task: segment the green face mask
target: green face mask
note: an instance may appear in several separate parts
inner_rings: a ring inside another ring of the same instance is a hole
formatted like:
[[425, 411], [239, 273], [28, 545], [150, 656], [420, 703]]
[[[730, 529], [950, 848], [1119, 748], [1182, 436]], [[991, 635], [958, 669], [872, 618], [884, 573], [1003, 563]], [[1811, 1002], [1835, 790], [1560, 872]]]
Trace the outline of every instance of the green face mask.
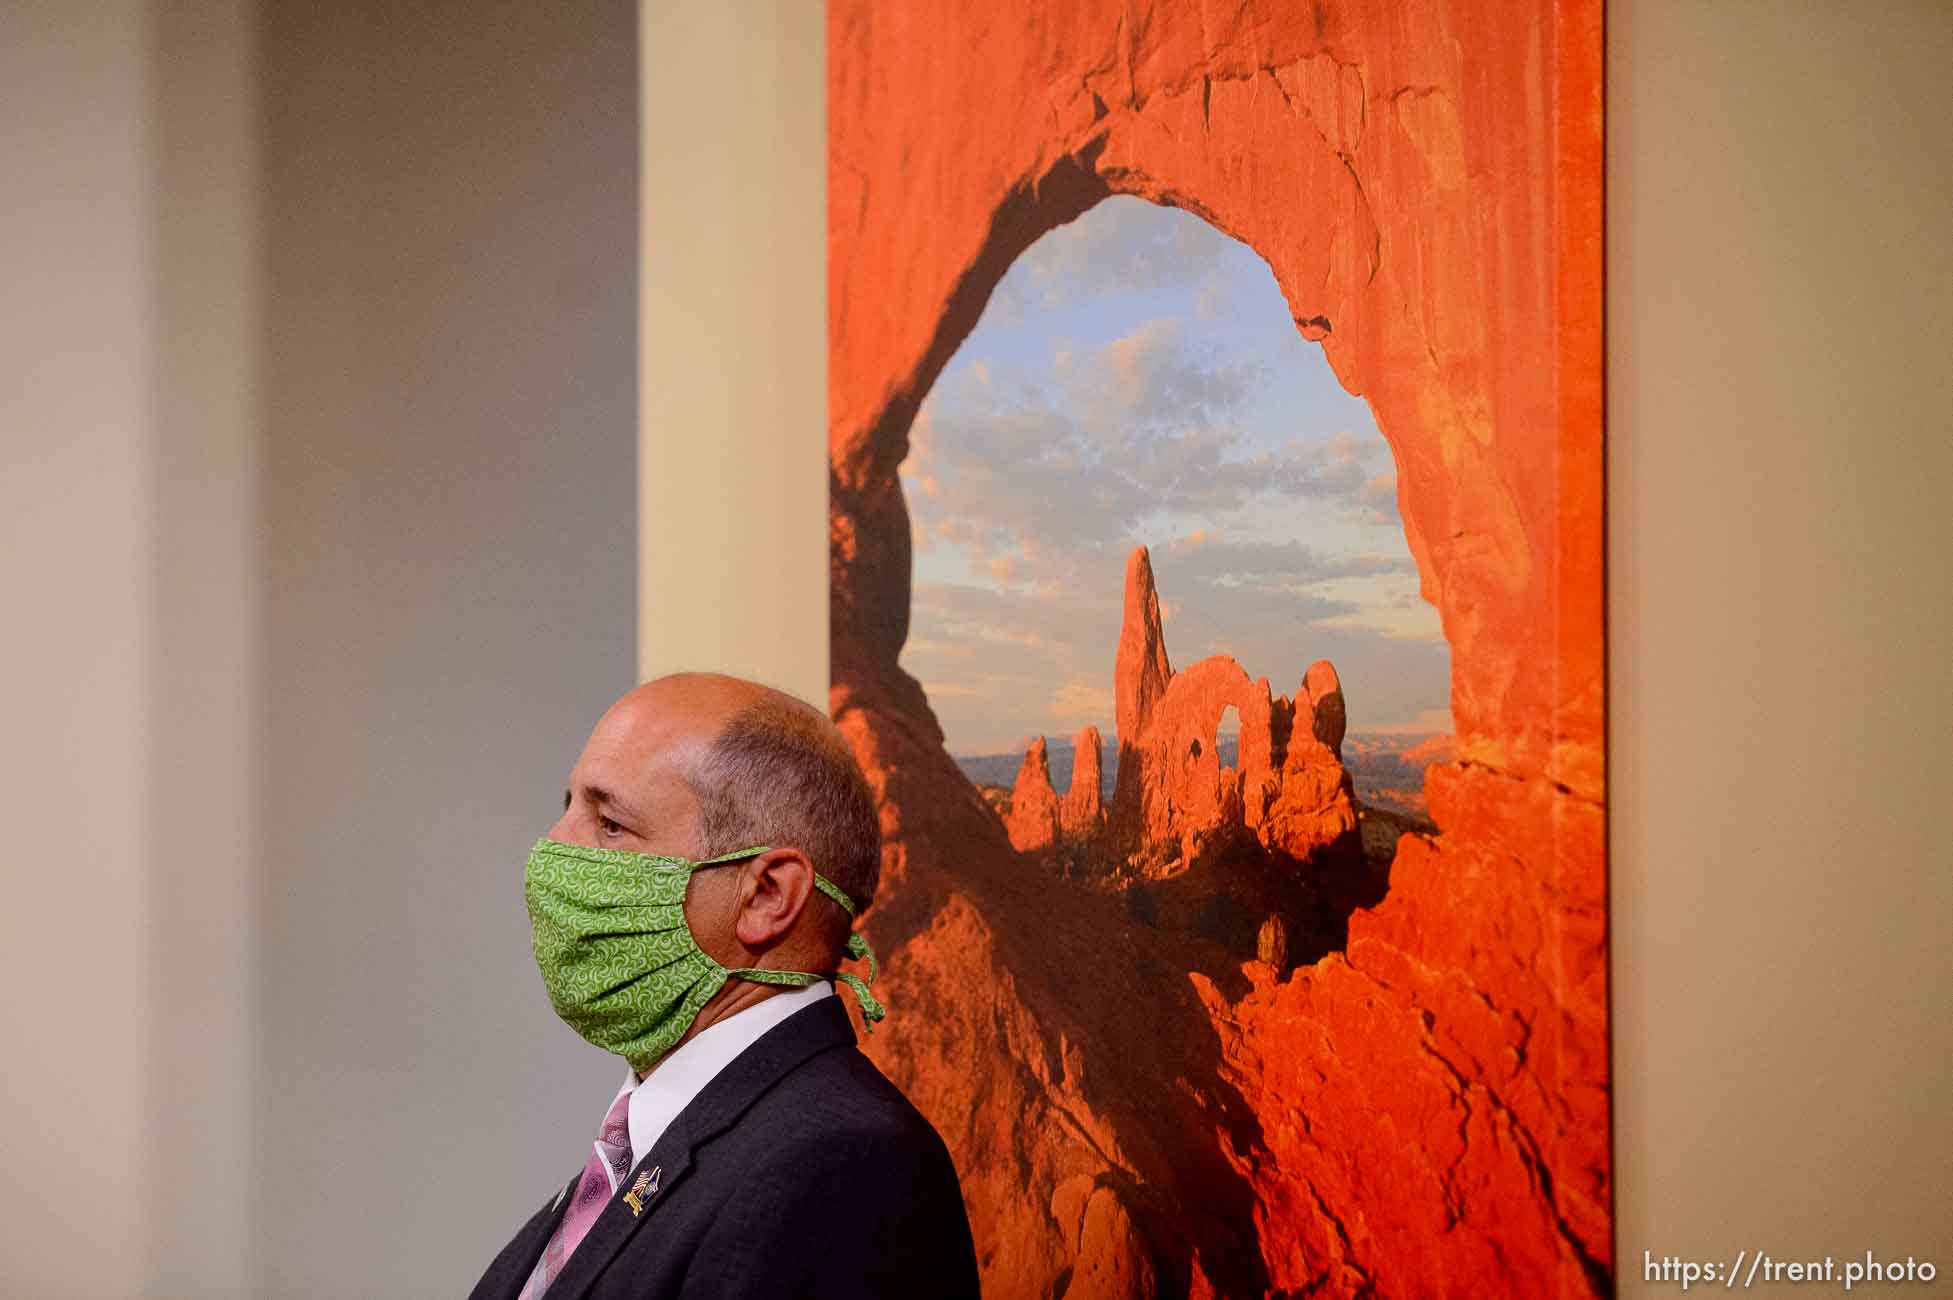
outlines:
[[[768, 850], [760, 846], [699, 861], [574, 845], [544, 838], [532, 850], [525, 873], [525, 895], [532, 924], [532, 946], [548, 995], [557, 1014], [591, 1044], [624, 1057], [640, 1073], [677, 1045], [708, 1000], [732, 977], [779, 985], [807, 986], [828, 977], [810, 972], [724, 967], [702, 950], [691, 933], [683, 908], [690, 874], [699, 868], [749, 858]], [[887, 1014], [861, 978], [842, 972], [833, 977], [854, 990], [869, 1028]], [[849, 934], [847, 956], [869, 961], [869, 982], [875, 978], [876, 964], [863, 935]], [[843, 890], [816, 874], [815, 886], [854, 917], [858, 911]]]

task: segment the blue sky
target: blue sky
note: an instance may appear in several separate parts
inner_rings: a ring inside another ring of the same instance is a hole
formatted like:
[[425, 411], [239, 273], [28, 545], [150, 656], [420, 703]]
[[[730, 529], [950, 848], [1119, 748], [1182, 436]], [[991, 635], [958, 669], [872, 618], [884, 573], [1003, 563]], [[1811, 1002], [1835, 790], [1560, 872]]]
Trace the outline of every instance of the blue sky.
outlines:
[[1042, 238], [1015, 263], [921, 407], [902, 474], [915, 532], [914, 605], [903, 666], [923, 682], [955, 754], [1014, 750], [1034, 735], [1066, 736], [1089, 722], [1112, 735], [1112, 685], [1126, 555], [1135, 544], [1151, 547], [1171, 659], [1176, 668], [1223, 653], [1290, 695], [1311, 661], [1328, 657], [1343, 677], [1353, 731], [1449, 732], [1449, 657], [1435, 611], [1423, 602], [1396, 508], [1395, 466], [1366, 403], [1341, 389], [1318, 346], [1301, 338], [1268, 268], [1253, 251], [1186, 213], [1119, 196]]

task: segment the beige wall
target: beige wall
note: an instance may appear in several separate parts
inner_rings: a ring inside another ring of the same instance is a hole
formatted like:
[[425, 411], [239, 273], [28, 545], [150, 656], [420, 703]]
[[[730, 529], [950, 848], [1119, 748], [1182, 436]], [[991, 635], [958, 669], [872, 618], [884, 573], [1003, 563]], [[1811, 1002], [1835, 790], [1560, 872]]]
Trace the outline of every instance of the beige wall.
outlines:
[[256, 739], [263, 689], [260, 372], [265, 353], [258, 274], [264, 249], [257, 226], [257, 18], [250, 5], [227, 3], [152, 5], [145, 134], [150, 148], [150, 525], [146, 543], [150, 648], [147, 728], [141, 732], [151, 781], [146, 846], [150, 879], [145, 1029], [154, 1057], [140, 1094], [152, 1126], [152, 1177], [173, 1187], [170, 1199], [153, 1209], [144, 1252], [144, 1278], [160, 1294], [245, 1295], [262, 1256], [252, 1230], [252, 1164], [262, 1137], [249, 1121], [262, 1097], [256, 1034], [264, 1009], [256, 899], [262, 838], [263, 763]]
[[462, 1295], [509, 1234], [570, 1170], [621, 1071], [554, 1021], [528, 958], [519, 876], [527, 845], [554, 820], [567, 766], [598, 711], [634, 679], [636, 47], [630, 0], [560, 6], [163, 0], [143, 5], [0, 4], [0, 573], [10, 617], [0, 635], [0, 844], [6, 1182], [0, 1190], [0, 1296], [253, 1296]]
[[1621, 1280], [1637, 1293], [1644, 1252], [1925, 1255], [1953, 1274], [1953, 1015], [1952, 876], [1941, 827], [1953, 716], [1943, 663], [1952, 624], [1944, 572], [1953, 543], [1953, 441], [1943, 354], [1953, 331], [1953, 256], [1946, 238], [1953, 201], [1953, 7], [1940, 3], [1837, 5], [1681, 1], [1610, 8], [1610, 568], [1615, 1072]]
[[628, 0], [275, 3], [263, 7], [262, 209], [264, 684], [260, 739], [266, 757], [259, 873], [259, 1101], [254, 1176], [263, 1295], [463, 1295], [510, 1234], [573, 1170], [623, 1071], [554, 1020], [531, 962], [519, 881], [529, 845], [556, 820], [568, 768], [596, 716], [632, 682], [634, 630], [635, 9]]
[[134, 1084], [156, 1071], [158, 1047], [145, 1026], [156, 862], [149, 840], [154, 781], [144, 738], [155, 721], [154, 577], [148, 559], [157, 487], [152, 246], [154, 144], [145, 134], [151, 33], [139, 4], [102, 4], [78, 12], [53, 3], [7, 10], [0, 47], [0, 279], [0, 585], [7, 615], [0, 627], [0, 764], [0, 861], [6, 883], [0, 937], [6, 987], [0, 999], [0, 1106], [5, 1109], [5, 1178], [0, 1195], [0, 1293], [52, 1295], [136, 1295], [155, 1207], [148, 1196], [99, 1197], [105, 1179], [136, 1189], [154, 1184], [153, 1121]]
[[803, 0], [758, 0], [740, 5], [646, 4], [643, 20], [641, 390], [639, 669], [644, 678], [683, 668], [710, 667], [770, 682], [825, 707], [828, 679], [826, 464], [824, 5]]
[[[0, 1202], [0, 1294], [37, 1296], [459, 1294], [580, 1143], [613, 1075], [551, 1019], [527, 963], [514, 874], [589, 719], [632, 675], [632, 49], [629, 6], [209, 4], [0, 6], [0, 487], [0, 583], [12, 616], [0, 637], [0, 857], [7, 1178]], [[1640, 1294], [1640, 1252], [1936, 1253], [1953, 1267], [1947, 919], [1953, 900], [1935, 817], [1951, 710], [1938, 679], [1953, 468], [1939, 374], [1953, 291], [1947, 242], [1953, 9], [1617, 0], [1610, 7], [1610, 309], [1617, 1137], [1622, 1290]], [[766, 22], [651, 6], [645, 24], [642, 670], [718, 663], [818, 696], [825, 685], [823, 256], [821, 211], [819, 11], [777, 0]]]
[[245, 1294], [255, 1255], [248, 1227], [256, 1068], [252, 849], [257, 828], [251, 728], [257, 704], [256, 379], [257, 360], [253, 14], [245, 3], [197, 5], [10, 5], [0, 26], [0, 174], [10, 179], [0, 210], [0, 484], [0, 581], [10, 614], [0, 638], [0, 695], [8, 742], [0, 784], [0, 855], [7, 881], [0, 935], [8, 993], [0, 1002], [8, 1176], [0, 1201], [0, 1294], [97, 1296], [137, 1295], [151, 1281], [192, 1294]]

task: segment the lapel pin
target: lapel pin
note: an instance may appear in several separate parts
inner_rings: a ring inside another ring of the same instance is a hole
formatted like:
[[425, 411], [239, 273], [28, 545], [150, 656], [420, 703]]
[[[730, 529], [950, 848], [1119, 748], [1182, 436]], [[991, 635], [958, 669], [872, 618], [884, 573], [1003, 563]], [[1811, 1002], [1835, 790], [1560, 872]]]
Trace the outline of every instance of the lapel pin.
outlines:
[[641, 1216], [649, 1199], [656, 1196], [659, 1186], [662, 1167], [655, 1167], [648, 1172], [640, 1173], [623, 1198], [632, 1210], [634, 1217]]

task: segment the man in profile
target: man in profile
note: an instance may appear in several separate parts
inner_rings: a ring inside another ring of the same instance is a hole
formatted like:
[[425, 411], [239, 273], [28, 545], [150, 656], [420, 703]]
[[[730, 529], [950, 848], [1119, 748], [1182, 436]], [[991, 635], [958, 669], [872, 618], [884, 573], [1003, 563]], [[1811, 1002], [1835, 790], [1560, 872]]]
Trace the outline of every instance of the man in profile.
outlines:
[[776, 691], [731, 677], [684, 673], [630, 691], [601, 718], [572, 772], [563, 815], [532, 853], [524, 879], [537, 961], [554, 1008], [584, 1038], [630, 1063], [581, 1172], [522, 1228], [475, 1287], [472, 1300], [574, 1300], [977, 1297], [978, 1281], [968, 1221], [948, 1152], [933, 1128], [856, 1048], [853, 1028], [831, 979], [850, 987], [870, 1024], [883, 1013], [862, 978], [837, 971], [843, 959], [872, 958], [853, 924], [878, 883], [881, 836], [872, 794], [845, 743], [822, 713]]

